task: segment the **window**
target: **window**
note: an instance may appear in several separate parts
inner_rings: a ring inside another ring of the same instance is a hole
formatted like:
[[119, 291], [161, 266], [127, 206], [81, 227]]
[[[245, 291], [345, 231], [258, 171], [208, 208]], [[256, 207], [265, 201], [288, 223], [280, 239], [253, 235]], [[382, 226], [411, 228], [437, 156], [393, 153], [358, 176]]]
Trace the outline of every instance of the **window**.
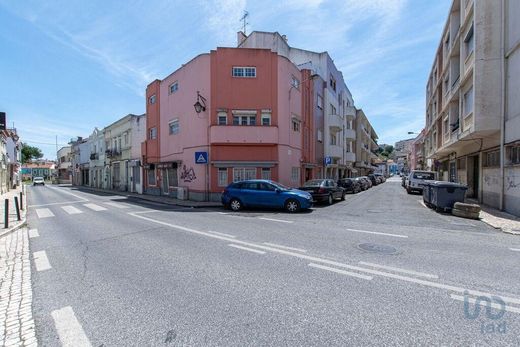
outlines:
[[292, 76], [291, 84], [295, 89], [299, 89], [300, 85], [300, 81], [294, 76]]
[[118, 149], [120, 152], [122, 148], [121, 143], [121, 137], [118, 137]]
[[235, 182], [245, 180], [256, 179], [256, 168], [233, 168], [233, 182]]
[[261, 125], [264, 126], [270, 126], [271, 124], [271, 113], [266, 112], [262, 112], [261, 117]]
[[271, 169], [269, 168], [262, 168], [261, 177], [263, 179], [267, 180], [271, 180]]
[[226, 187], [228, 184], [228, 172], [227, 168], [219, 168], [218, 171], [218, 186], [221, 187]]
[[484, 154], [484, 167], [495, 167], [500, 166], [500, 152], [498, 151], [492, 151]]
[[337, 139], [336, 134], [331, 133], [330, 136], [330, 145], [337, 145]]
[[319, 94], [317, 94], [317, 106], [318, 108], [323, 109], [323, 96], [322, 96]]
[[245, 115], [238, 114], [234, 114], [233, 117], [233, 125], [239, 125], [248, 126], [246, 125], [252, 126], [256, 125], [256, 115], [244, 114]]
[[173, 83], [169, 86], [169, 93], [171, 94], [175, 93], [178, 90], [179, 86], [178, 88], [178, 83], [177, 81]]
[[300, 174], [300, 167], [292, 167], [291, 174], [291, 181], [295, 182], [299, 182]]
[[122, 136], [124, 136], [124, 143], [126, 147], [128, 144], [128, 133], [126, 133]]
[[330, 113], [331, 115], [335, 115], [337, 114], [336, 111], [337, 113], [335, 106], [331, 104], [330, 105]]
[[317, 132], [317, 141], [319, 142], [323, 142], [323, 133], [321, 129], [318, 129]]
[[252, 78], [256, 77], [256, 67], [233, 67], [232, 70], [232, 76], [235, 77], [247, 77]]
[[509, 164], [513, 165], [518, 164], [520, 164], [520, 146], [511, 146], [507, 148]]
[[171, 135], [178, 134], [180, 129], [179, 119], [173, 119], [169, 124], [169, 134]]
[[222, 112], [218, 112], [217, 117], [218, 125], [227, 125], [227, 112], [220, 111]]
[[444, 118], [443, 125], [443, 130], [444, 134], [448, 134], [450, 132], [449, 121], [447, 117], [445, 120]]
[[472, 24], [466, 35], [464, 39], [464, 43], [465, 49], [466, 58], [473, 52], [474, 48], [474, 28], [473, 24]]
[[148, 169], [147, 173], [148, 175], [148, 185], [152, 185], [152, 186], [156, 185], [156, 182], [155, 169]]
[[458, 170], [466, 170], [466, 158], [461, 158], [457, 159], [457, 166]]
[[170, 187], [177, 187], [178, 185], [178, 181], [177, 168], [170, 168], [165, 170], [167, 171], [168, 185]]
[[331, 75], [330, 77], [330, 81], [329, 82], [330, 86], [333, 90], [335, 93], [336, 89], [336, 82], [335, 78]]
[[463, 103], [464, 116], [466, 116], [473, 111], [473, 102], [474, 98], [473, 91], [473, 86], [471, 86], [469, 90], [465, 93], [464, 94], [463, 101], [464, 105]]
[[155, 94], [149, 97], [149, 103], [151, 104], [155, 104], [156, 100], [156, 96]]
[[151, 128], [150, 127], [149, 134], [149, 139], [156, 139], [157, 137], [157, 128], [155, 127]]
[[292, 119], [292, 127], [293, 131], [298, 132], [300, 131], [300, 122], [296, 119]]

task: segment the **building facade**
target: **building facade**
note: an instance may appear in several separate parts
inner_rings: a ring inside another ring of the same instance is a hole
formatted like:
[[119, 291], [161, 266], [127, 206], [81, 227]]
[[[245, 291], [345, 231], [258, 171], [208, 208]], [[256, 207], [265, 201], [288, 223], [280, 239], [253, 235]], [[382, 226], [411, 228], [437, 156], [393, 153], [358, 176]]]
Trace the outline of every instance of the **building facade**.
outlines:
[[469, 186], [467, 195], [482, 203], [520, 215], [520, 100], [517, 93], [520, 89], [520, 55], [519, 51], [520, 27], [517, 20], [520, 16], [520, 5], [519, 1], [505, 0], [490, 1], [482, 0], [453, 0], [444, 28], [426, 88], [426, 107], [425, 150], [431, 169], [438, 171], [442, 179], [460, 182]]
[[355, 172], [355, 176], [365, 176], [375, 171], [377, 167], [375, 163], [377, 156], [375, 152], [379, 147], [377, 143], [378, 138], [376, 133], [362, 109], [356, 110], [355, 129], [356, 133], [355, 150], [356, 155]]
[[75, 185], [89, 186], [90, 170], [89, 168], [90, 164], [90, 144], [87, 139], [81, 138], [83, 137], [78, 137], [77, 140], [72, 141], [69, 143], [71, 146], [71, 154], [72, 184]]
[[22, 180], [31, 180], [35, 177], [42, 177], [46, 180], [50, 180], [54, 176], [56, 164], [53, 161], [39, 160], [38, 161], [34, 161], [30, 163], [26, 163], [22, 165], [21, 171], [22, 175]]
[[87, 140], [90, 149], [89, 160], [89, 186], [91, 187], [103, 189], [108, 189], [108, 181], [110, 176], [109, 169], [105, 160], [105, 138], [104, 131], [97, 128], [95, 128]]
[[57, 179], [58, 183], [63, 184], [68, 184], [72, 183], [72, 159], [71, 146], [65, 146], [58, 150], [57, 155]]

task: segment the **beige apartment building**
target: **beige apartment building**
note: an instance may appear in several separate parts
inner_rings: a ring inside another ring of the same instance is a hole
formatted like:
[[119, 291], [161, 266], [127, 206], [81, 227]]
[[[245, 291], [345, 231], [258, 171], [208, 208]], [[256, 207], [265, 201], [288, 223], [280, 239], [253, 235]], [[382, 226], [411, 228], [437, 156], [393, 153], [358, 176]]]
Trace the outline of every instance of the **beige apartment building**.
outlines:
[[453, 0], [436, 54], [426, 88], [426, 118], [424, 147], [428, 165], [432, 169], [438, 171], [442, 179], [468, 184], [468, 195], [487, 205], [520, 215], [520, 23], [520, 0]]
[[356, 134], [355, 149], [356, 156], [355, 169], [353, 170], [354, 176], [363, 176], [373, 172], [378, 167], [374, 165], [378, 155], [373, 154], [378, 149], [377, 141], [378, 137], [376, 133], [362, 109], [357, 109], [355, 121], [354, 120]]

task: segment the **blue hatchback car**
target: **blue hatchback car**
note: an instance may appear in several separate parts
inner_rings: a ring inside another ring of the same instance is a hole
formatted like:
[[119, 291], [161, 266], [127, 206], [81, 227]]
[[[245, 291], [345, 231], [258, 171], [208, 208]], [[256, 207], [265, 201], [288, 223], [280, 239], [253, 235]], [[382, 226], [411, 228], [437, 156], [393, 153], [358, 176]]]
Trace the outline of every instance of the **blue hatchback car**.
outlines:
[[246, 180], [244, 181], [234, 182], [227, 187], [222, 194], [221, 200], [223, 205], [234, 211], [238, 211], [245, 207], [282, 208], [290, 212], [296, 212], [302, 209], [307, 209], [312, 207], [312, 197], [310, 193], [303, 191], [286, 187], [276, 182], [269, 180]]

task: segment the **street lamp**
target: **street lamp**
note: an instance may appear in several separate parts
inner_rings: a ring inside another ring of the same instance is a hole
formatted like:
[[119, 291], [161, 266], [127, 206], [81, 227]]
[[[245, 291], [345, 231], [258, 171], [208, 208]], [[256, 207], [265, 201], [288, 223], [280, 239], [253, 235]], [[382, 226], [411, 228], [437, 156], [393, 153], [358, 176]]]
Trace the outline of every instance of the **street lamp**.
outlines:
[[198, 114], [206, 110], [206, 99], [202, 96], [201, 96], [199, 91], [197, 91], [197, 101], [194, 105], [195, 110], [197, 114]]

